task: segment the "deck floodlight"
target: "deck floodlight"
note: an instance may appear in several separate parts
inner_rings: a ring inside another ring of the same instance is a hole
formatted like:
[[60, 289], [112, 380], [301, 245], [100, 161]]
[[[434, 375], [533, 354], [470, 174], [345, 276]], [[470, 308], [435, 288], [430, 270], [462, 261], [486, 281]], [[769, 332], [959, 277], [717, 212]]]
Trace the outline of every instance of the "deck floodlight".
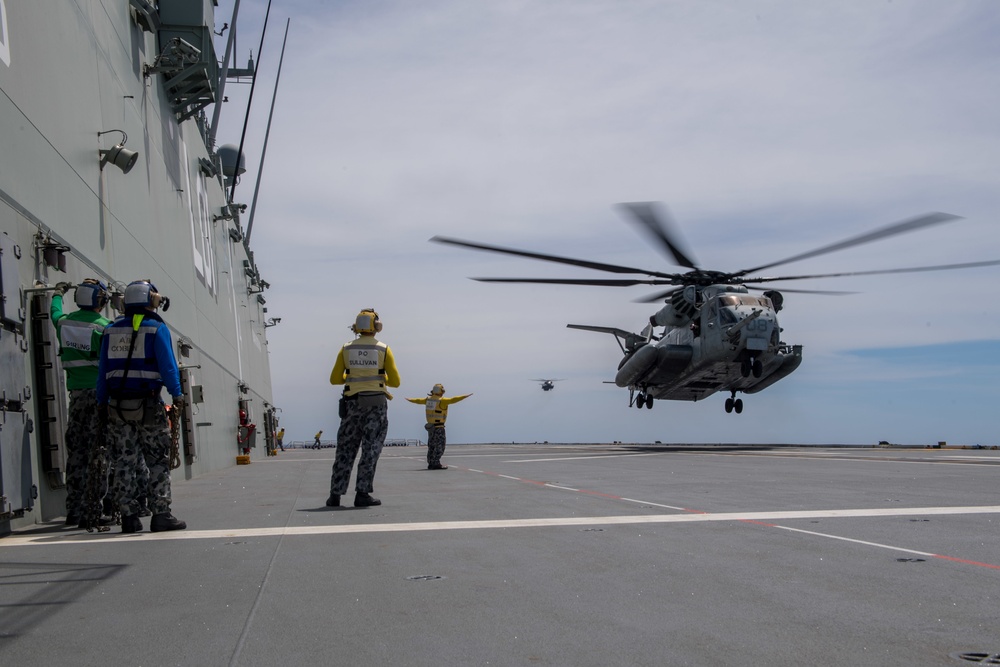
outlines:
[[132, 169], [138, 158], [138, 153], [124, 147], [127, 140], [127, 134], [121, 130], [111, 130], [107, 131], [98, 132], [98, 136], [111, 132], [120, 132], [122, 135], [122, 141], [108, 150], [102, 149], [98, 151], [101, 158], [100, 167], [103, 171], [104, 165], [110, 162], [127, 174]]

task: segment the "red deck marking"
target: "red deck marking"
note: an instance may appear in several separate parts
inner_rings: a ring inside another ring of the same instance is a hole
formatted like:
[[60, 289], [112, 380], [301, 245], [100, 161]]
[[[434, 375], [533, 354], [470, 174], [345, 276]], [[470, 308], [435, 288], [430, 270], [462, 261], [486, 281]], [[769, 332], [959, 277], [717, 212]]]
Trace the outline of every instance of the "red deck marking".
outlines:
[[948, 556], [936, 554], [931, 554], [935, 558], [971, 565], [993, 569], [1000, 570], [1000, 565], [991, 564]]

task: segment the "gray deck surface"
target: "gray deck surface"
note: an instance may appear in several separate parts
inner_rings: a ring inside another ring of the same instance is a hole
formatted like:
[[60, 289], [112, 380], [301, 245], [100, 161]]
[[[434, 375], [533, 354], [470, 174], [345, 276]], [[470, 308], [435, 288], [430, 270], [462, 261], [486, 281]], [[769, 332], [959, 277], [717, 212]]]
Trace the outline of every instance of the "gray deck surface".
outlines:
[[375, 481], [381, 508], [325, 508], [333, 450], [293, 450], [174, 485], [174, 514], [188, 522], [188, 530], [170, 533], [142, 534], [88, 533], [50, 523], [0, 539], [0, 665], [602, 665], [962, 665], [1000, 652], [1000, 452], [993, 450], [625, 445], [448, 445], [445, 471], [426, 471], [424, 447], [385, 448]]

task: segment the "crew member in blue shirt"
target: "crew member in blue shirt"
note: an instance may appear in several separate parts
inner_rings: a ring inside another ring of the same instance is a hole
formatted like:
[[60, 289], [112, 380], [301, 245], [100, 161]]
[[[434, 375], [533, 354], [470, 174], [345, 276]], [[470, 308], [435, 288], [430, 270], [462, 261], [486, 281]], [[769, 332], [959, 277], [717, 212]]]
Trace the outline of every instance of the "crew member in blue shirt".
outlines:
[[[107, 436], [112, 448], [115, 465], [114, 492], [122, 513], [122, 533], [136, 533], [143, 529], [139, 513], [139, 497], [147, 495], [153, 515], [149, 526], [152, 532], [185, 529], [187, 524], [171, 515], [170, 454], [171, 438], [161, 391], [164, 386], [173, 398], [174, 415], [183, 414], [184, 402], [178, 366], [173, 352], [171, 336], [168, 328], [156, 311], [162, 306], [165, 311], [169, 306], [169, 299], [160, 295], [149, 280], [140, 280], [129, 283], [124, 292], [125, 313], [105, 330], [98, 369], [97, 400], [107, 417]], [[150, 473], [148, 489], [141, 489], [136, 481], [136, 462], [139, 455], [144, 458]]]

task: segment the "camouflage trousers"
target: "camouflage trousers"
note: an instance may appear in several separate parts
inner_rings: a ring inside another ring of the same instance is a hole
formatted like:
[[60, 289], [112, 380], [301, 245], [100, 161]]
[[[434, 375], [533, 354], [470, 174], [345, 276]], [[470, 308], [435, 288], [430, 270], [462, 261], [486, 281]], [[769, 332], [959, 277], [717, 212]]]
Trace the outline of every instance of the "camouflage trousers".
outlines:
[[[92, 450], [96, 448], [99, 433], [98, 422], [98, 406], [96, 398], [96, 389], [80, 389], [70, 391], [67, 429], [65, 434], [66, 452], [66, 516], [82, 517], [85, 507], [85, 496], [88, 480], [88, 469]], [[101, 498], [106, 495], [108, 482], [104, 480], [96, 480]]]
[[111, 446], [113, 467], [112, 493], [118, 504], [123, 516], [138, 515], [141, 497], [147, 497], [149, 509], [155, 514], [170, 512], [171, 496], [171, 486], [169, 462], [171, 439], [165, 411], [161, 402], [158, 410], [154, 410], [150, 423], [122, 421], [111, 409], [107, 427], [107, 437]]
[[356, 493], [372, 493], [376, 467], [388, 429], [387, 406], [385, 402], [371, 406], [362, 406], [358, 400], [347, 401], [347, 416], [342, 419], [338, 432], [336, 453], [331, 476], [331, 494], [344, 495], [347, 491], [354, 462], [360, 446], [361, 453], [355, 485]]
[[445, 427], [443, 426], [428, 428], [427, 458], [427, 462], [429, 466], [439, 465], [445, 450], [446, 444], [446, 440]]

